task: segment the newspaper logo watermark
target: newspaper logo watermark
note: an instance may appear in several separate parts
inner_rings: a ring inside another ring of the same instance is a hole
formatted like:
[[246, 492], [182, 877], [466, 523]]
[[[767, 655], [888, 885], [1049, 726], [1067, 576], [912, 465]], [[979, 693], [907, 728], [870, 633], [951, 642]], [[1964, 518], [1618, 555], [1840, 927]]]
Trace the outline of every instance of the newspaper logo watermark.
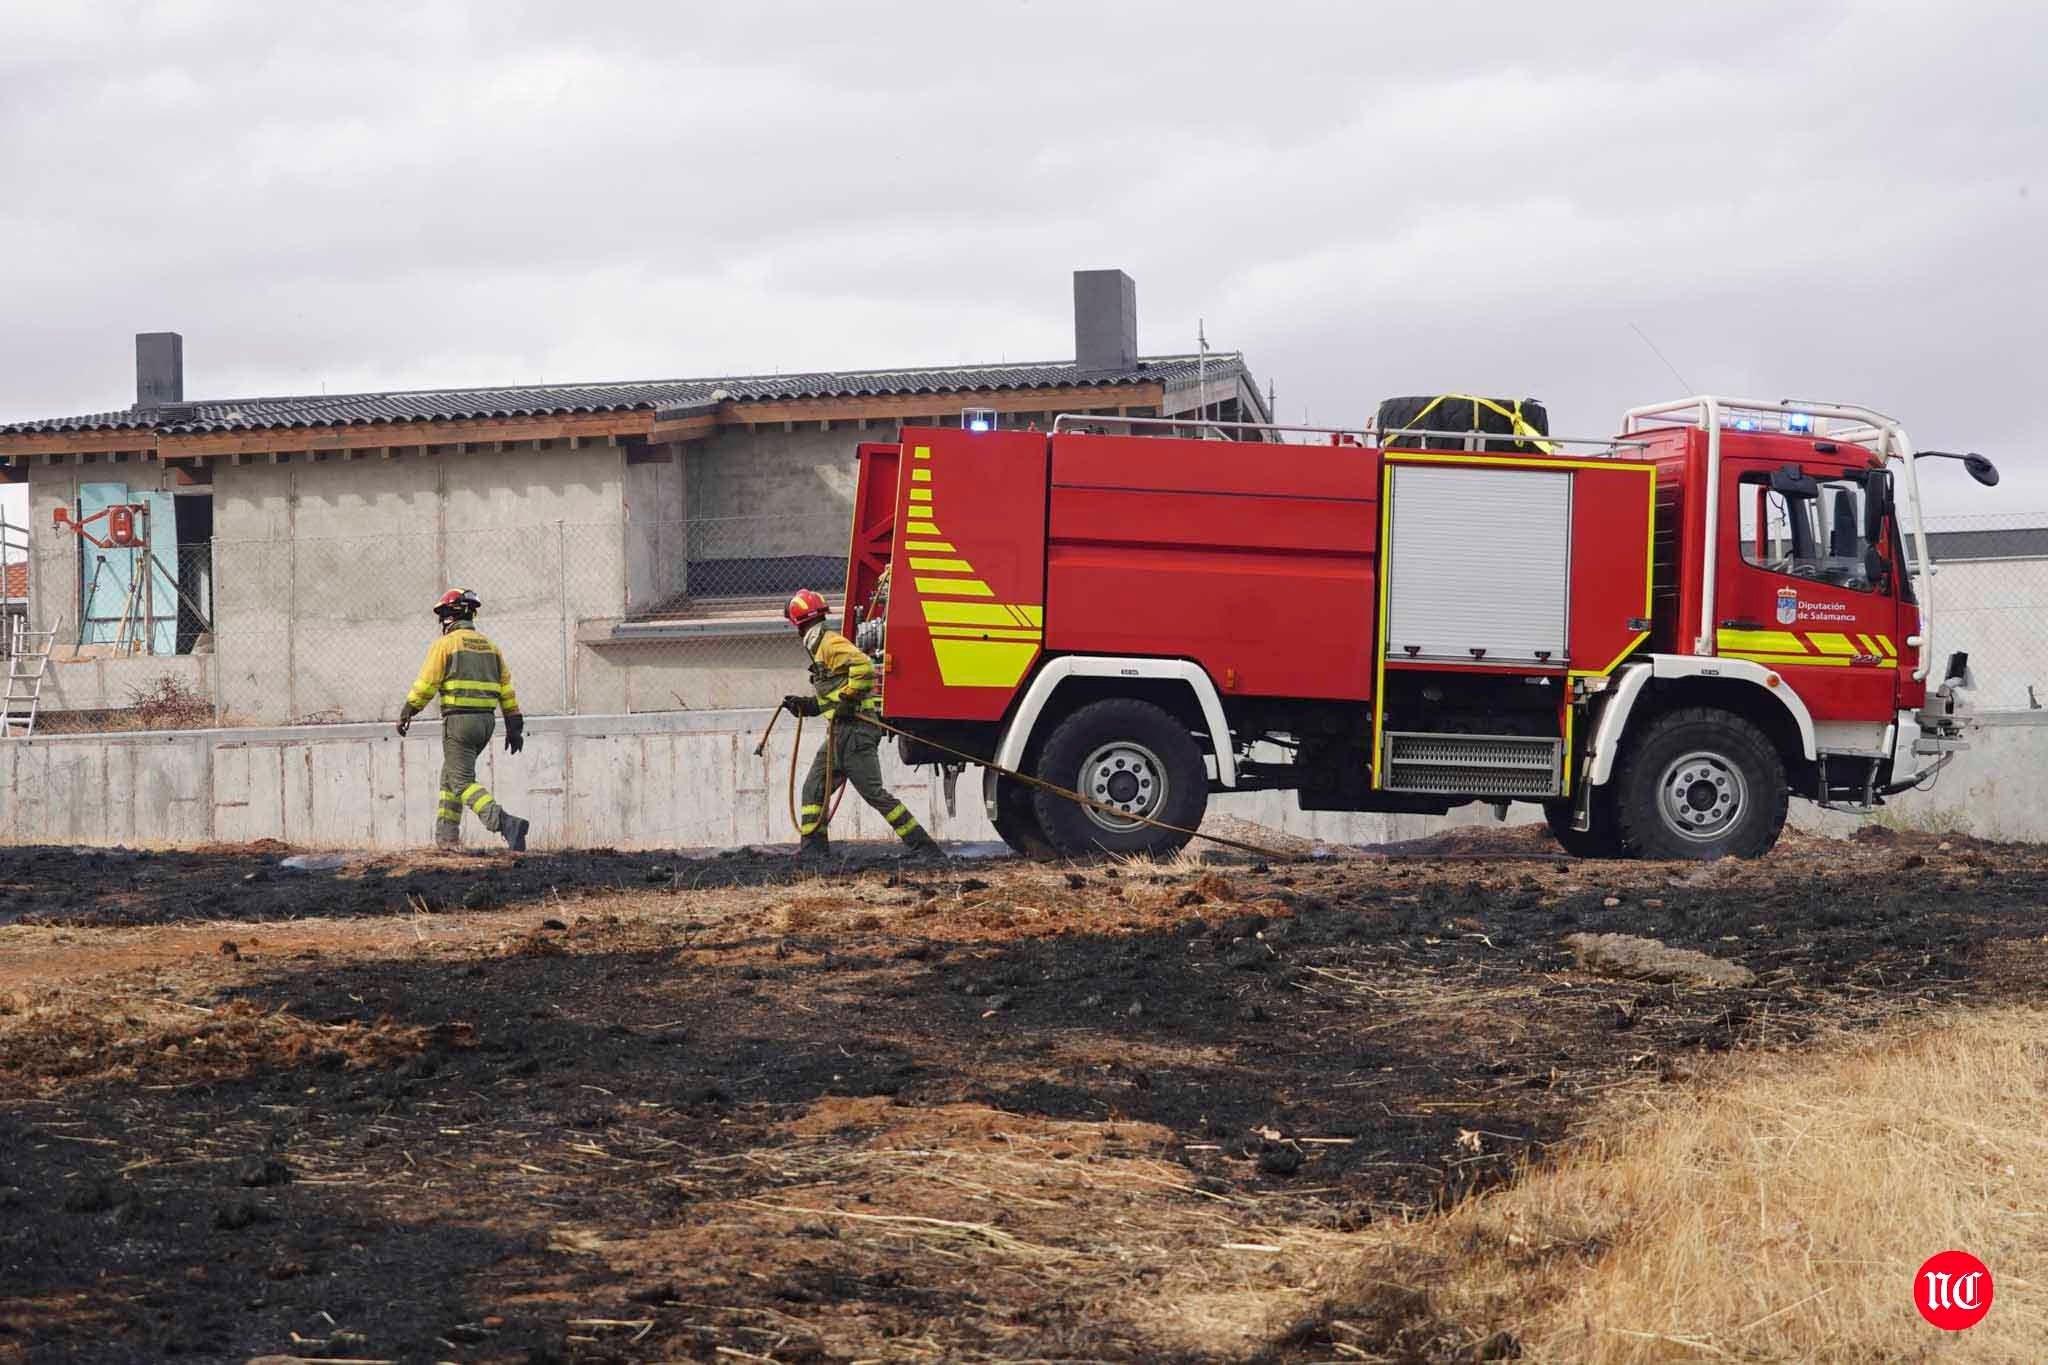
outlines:
[[1985, 1264], [1969, 1253], [1957, 1250], [1947, 1250], [1928, 1258], [1917, 1272], [1913, 1287], [1914, 1303], [1921, 1315], [1932, 1325], [1945, 1331], [1960, 1331], [1975, 1326], [1989, 1312], [1994, 1296], [1993, 1278]]

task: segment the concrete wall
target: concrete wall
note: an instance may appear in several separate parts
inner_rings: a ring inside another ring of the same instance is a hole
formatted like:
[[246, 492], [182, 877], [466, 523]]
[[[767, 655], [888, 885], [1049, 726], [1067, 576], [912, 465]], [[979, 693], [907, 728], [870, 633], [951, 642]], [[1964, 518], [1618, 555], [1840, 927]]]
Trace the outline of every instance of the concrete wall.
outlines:
[[624, 615], [648, 613], [683, 592], [686, 586], [688, 494], [689, 463], [682, 447], [661, 446], [654, 459], [628, 460], [623, 471], [623, 506], [625, 570]]
[[[100, 845], [175, 844], [272, 838], [314, 848], [401, 848], [430, 842], [440, 763], [440, 724], [422, 721], [405, 740], [381, 724], [43, 738], [0, 743], [0, 842]], [[479, 765], [479, 777], [507, 808], [535, 820], [534, 847], [725, 847], [748, 843], [793, 841], [787, 807], [793, 724], [785, 717], [762, 759], [751, 753], [769, 711], [649, 716], [598, 716], [533, 720], [521, 755], [508, 757], [497, 742]], [[1264, 793], [1216, 801], [1211, 809], [1321, 837], [1370, 842], [1422, 831], [1429, 823], [1408, 817], [1303, 815], [1288, 796]], [[936, 777], [900, 768], [886, 749], [896, 793], [943, 839], [984, 841], [995, 838], [981, 811], [977, 770], [960, 780], [957, 814], [947, 815]], [[832, 828], [840, 838], [891, 838], [875, 813], [850, 792]], [[814, 722], [806, 727], [800, 770], [823, 735]], [[465, 839], [480, 846], [493, 842], [473, 821], [465, 821]]]
[[574, 658], [573, 688], [579, 713], [604, 714], [730, 710], [768, 705], [785, 695], [808, 689], [808, 663], [794, 632], [784, 628], [768, 634], [729, 635], [638, 643], [613, 642], [611, 621], [586, 622]]
[[436, 630], [430, 604], [448, 585], [472, 587], [486, 603], [481, 623], [512, 659], [523, 705], [538, 712], [564, 709], [560, 662], [566, 617], [618, 612], [625, 588], [624, 543], [620, 530], [624, 462], [618, 447], [550, 448], [457, 454], [447, 448], [354, 459], [303, 456], [216, 467], [216, 639], [228, 716], [239, 723], [357, 719], [394, 713]]
[[[846, 525], [854, 513], [854, 484], [859, 466], [853, 449], [865, 440], [895, 440], [895, 424], [871, 424], [864, 431], [857, 422], [836, 422], [827, 430], [814, 422], [790, 431], [774, 426], [729, 429], [687, 447], [690, 466], [690, 517], [719, 519], [746, 518], [739, 526], [701, 528], [702, 551], [692, 551], [691, 559], [733, 559], [747, 555], [845, 555]], [[822, 521], [840, 527], [840, 543], [821, 546], [817, 532]]]
[[[276, 838], [306, 847], [401, 848], [430, 841], [440, 761], [439, 724], [424, 721], [403, 741], [383, 724], [86, 736], [0, 742], [0, 843], [170, 844]], [[795, 727], [785, 718], [763, 759], [751, 753], [768, 711], [650, 716], [592, 716], [531, 721], [525, 750], [515, 758], [494, 743], [478, 773], [506, 807], [535, 820], [534, 846], [703, 847], [791, 841], [786, 792]], [[1984, 729], [1932, 793], [1903, 795], [1881, 819], [1902, 827], [1959, 830], [1999, 839], [2048, 840], [2048, 806], [2040, 801], [2040, 773], [2048, 768], [2048, 725], [2018, 724]], [[1218, 797], [1209, 809], [1294, 833], [1341, 843], [1377, 843], [1490, 819], [1485, 807], [1469, 808], [1451, 820], [1300, 812], [1288, 793]], [[961, 778], [957, 814], [946, 815], [936, 778], [896, 766], [889, 773], [899, 795], [944, 839], [992, 840], [981, 813], [977, 769]], [[842, 838], [887, 838], [887, 830], [857, 797], [849, 796], [833, 828]], [[1795, 802], [1799, 826], [1846, 834], [1858, 821]], [[822, 736], [814, 723], [806, 728], [803, 763]], [[490, 842], [470, 820], [466, 839]], [[1535, 808], [1516, 806], [1515, 823], [1525, 822]]]

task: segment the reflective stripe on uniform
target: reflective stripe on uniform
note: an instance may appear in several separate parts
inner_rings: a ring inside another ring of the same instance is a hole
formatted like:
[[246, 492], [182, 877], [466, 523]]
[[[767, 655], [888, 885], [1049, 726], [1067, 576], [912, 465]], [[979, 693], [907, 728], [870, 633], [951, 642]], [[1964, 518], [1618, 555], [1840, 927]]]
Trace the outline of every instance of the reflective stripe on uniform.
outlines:
[[441, 790], [438, 794], [437, 814], [444, 819], [459, 820], [462, 807], [455, 794], [446, 790]]
[[491, 794], [479, 783], [471, 783], [461, 793], [461, 801], [479, 814], [494, 802]]
[[897, 835], [905, 835], [918, 827], [918, 823], [904, 804], [899, 803], [883, 817]]

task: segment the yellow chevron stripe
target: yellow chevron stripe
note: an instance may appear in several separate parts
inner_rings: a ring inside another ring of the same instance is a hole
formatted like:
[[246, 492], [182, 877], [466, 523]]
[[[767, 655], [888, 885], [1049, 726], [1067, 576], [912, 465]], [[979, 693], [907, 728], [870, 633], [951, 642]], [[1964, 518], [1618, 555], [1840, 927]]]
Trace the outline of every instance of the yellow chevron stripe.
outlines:
[[1037, 642], [1023, 641], [936, 639], [932, 643], [943, 686], [955, 686], [1012, 688], [1020, 681], [1037, 655], [1039, 648]]
[[1806, 646], [1798, 636], [1788, 631], [1727, 629], [1717, 631], [1717, 645], [1722, 652], [1741, 650], [1758, 650], [1789, 654], [1803, 654]]
[[914, 448], [913, 453], [915, 459], [920, 460], [929, 460], [931, 457], [931, 452], [929, 447], [918, 446]]
[[927, 551], [953, 553], [955, 548], [952, 543], [943, 541], [934, 541], [914, 540], [906, 542], [905, 548], [912, 551]]
[[1807, 636], [1808, 642], [1822, 654], [1852, 656], [1862, 652], [1844, 633], [1816, 632]]
[[929, 502], [932, 498], [932, 490], [924, 488], [917, 488], [910, 491], [909, 498], [910, 502]]
[[927, 536], [936, 537], [944, 534], [933, 524], [927, 521], [911, 521], [905, 526], [906, 534], [914, 536]]
[[1042, 632], [1037, 630], [996, 628], [990, 627], [977, 628], [973, 627], [927, 625], [928, 633], [934, 637], [1005, 640], [1024, 640], [1037, 641], [1042, 639]]
[[932, 477], [932, 471], [924, 468], [916, 468], [911, 471], [911, 478], [913, 482], [926, 483], [930, 482]]
[[917, 591], [923, 595], [967, 597], [993, 597], [993, 590], [982, 580], [967, 578], [932, 578], [916, 577], [914, 583]]
[[[1743, 659], [1777, 667], [1821, 666], [1828, 667], [1848, 667], [1857, 666], [1857, 658], [1850, 656], [1801, 654], [1791, 655], [1725, 651], [1721, 653], [1725, 657]], [[1897, 668], [1896, 659], [1884, 659], [1867, 666], [1886, 668]]]
[[974, 571], [969, 562], [963, 559], [953, 558], [933, 558], [912, 556], [909, 561], [911, 567], [916, 570], [970, 574]]
[[[1036, 615], [1027, 618], [1019, 617], [1017, 607], [989, 602], [941, 601], [926, 600], [919, 603], [927, 625], [983, 626], [1015, 629], [1021, 624], [1036, 627], [1043, 625]], [[1026, 609], [1036, 614], [1037, 609]]]

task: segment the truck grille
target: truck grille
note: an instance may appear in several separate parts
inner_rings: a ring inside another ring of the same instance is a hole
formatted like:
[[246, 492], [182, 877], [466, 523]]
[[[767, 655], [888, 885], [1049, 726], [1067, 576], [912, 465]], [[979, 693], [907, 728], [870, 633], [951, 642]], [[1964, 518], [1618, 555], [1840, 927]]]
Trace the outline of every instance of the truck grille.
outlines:
[[1562, 795], [1561, 768], [1563, 745], [1560, 739], [1520, 736], [1390, 732], [1385, 735], [1382, 789], [1414, 793], [1495, 797], [1551, 797]]

